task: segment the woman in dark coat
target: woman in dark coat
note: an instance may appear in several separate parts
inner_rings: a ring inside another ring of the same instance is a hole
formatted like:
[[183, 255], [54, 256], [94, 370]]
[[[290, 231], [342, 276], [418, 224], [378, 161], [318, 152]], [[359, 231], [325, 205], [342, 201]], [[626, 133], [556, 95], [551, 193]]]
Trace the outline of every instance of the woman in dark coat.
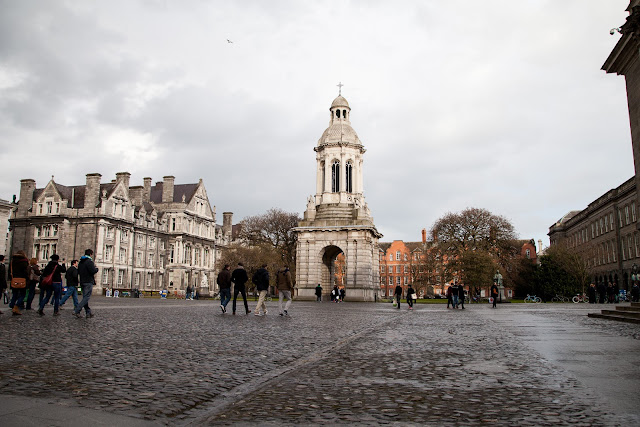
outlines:
[[42, 272], [42, 278], [44, 279], [53, 272], [52, 283], [50, 286], [41, 285], [41, 292], [47, 292], [41, 300], [38, 312], [39, 316], [44, 316], [44, 308], [53, 294], [54, 302], [54, 316], [59, 315], [59, 305], [62, 288], [62, 273], [66, 272], [65, 266], [58, 263], [59, 259], [59, 255], [55, 254], [51, 256], [51, 260]]
[[[10, 279], [15, 278], [24, 278], [28, 283], [29, 275], [28, 270], [29, 262], [24, 251], [21, 250], [16, 252], [12, 259], [10, 269]], [[24, 303], [25, 288], [12, 288], [12, 297], [9, 305], [12, 309], [13, 315], [22, 315], [21, 309]]]

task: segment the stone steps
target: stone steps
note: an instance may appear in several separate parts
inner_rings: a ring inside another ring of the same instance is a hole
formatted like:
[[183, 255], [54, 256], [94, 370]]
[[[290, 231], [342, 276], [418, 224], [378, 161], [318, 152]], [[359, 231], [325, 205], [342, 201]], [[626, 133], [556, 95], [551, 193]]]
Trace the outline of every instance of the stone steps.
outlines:
[[640, 303], [631, 303], [628, 307], [627, 305], [621, 306], [616, 306], [615, 310], [601, 310], [601, 313], [589, 313], [588, 317], [596, 318], [600, 318], [610, 320], [631, 323], [636, 323], [640, 324]]

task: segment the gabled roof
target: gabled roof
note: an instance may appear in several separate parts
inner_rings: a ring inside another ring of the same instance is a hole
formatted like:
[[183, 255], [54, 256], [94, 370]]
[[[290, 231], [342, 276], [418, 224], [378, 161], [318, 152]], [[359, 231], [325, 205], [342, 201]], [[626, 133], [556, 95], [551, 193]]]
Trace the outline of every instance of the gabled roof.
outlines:
[[[185, 203], [189, 203], [196, 191], [199, 185], [197, 182], [193, 184], [179, 184], [174, 186], [173, 202], [182, 202], [183, 194], [185, 197]], [[157, 184], [151, 187], [150, 194], [150, 198], [151, 202], [157, 204], [162, 203], [162, 194], [163, 186], [161, 182], [160, 185]]]

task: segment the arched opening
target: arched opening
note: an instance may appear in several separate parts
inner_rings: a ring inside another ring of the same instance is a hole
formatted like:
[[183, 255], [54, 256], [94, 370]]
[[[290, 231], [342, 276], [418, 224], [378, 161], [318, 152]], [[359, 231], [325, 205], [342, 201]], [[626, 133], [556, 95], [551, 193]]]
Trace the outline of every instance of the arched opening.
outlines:
[[332, 166], [332, 192], [339, 192], [340, 190], [340, 163], [338, 160], [334, 160]]
[[336, 118], [340, 118], [340, 110], [338, 110], [340, 109], [336, 110]]
[[351, 161], [348, 161], [346, 164], [345, 176], [346, 180], [346, 191], [352, 194], [353, 190], [353, 167]]
[[324, 248], [321, 255], [322, 259], [321, 284], [324, 295], [330, 295], [332, 290], [336, 286], [339, 288], [343, 288], [346, 281], [346, 261], [343, 250], [336, 246], [332, 245]]

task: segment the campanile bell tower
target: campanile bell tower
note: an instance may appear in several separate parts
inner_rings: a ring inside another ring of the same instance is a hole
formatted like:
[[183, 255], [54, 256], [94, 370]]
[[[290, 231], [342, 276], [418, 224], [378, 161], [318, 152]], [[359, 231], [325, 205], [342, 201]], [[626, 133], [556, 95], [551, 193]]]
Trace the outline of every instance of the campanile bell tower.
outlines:
[[[341, 94], [331, 103], [329, 126], [323, 133], [314, 149], [316, 153], [316, 194], [308, 198], [304, 218], [294, 230], [298, 235], [296, 279], [299, 299], [315, 299], [315, 287], [320, 283], [326, 296], [335, 285], [346, 288], [346, 300], [373, 301], [379, 289], [378, 239], [383, 236], [376, 229], [369, 209], [364, 199], [363, 182], [363, 157], [365, 150], [350, 122], [351, 109], [346, 99]], [[345, 262], [336, 266], [336, 259], [342, 253]], [[337, 267], [344, 271], [336, 271]]]

